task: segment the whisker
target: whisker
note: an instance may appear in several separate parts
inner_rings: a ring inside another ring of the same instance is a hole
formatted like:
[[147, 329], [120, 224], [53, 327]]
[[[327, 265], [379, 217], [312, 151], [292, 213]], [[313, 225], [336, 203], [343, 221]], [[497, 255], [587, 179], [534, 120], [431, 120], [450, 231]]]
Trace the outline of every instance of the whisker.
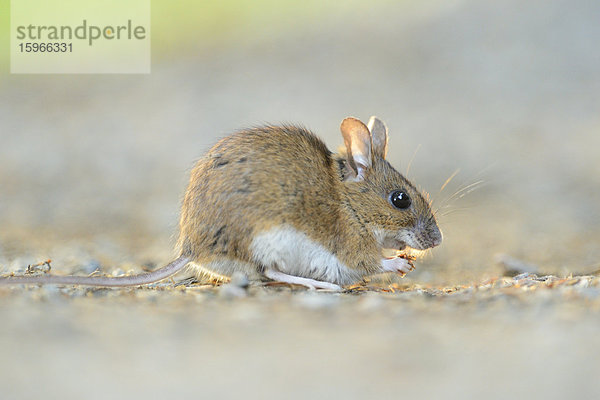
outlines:
[[457, 168], [449, 177], [444, 183], [441, 187], [438, 193], [438, 194], [442, 192], [444, 189], [460, 171], [460, 168]]
[[496, 166], [497, 165], [497, 161], [494, 161], [485, 167], [475, 174], [474, 178], [482, 175], [491, 169], [491, 168]]
[[447, 209], [453, 206], [454, 202], [462, 198], [468, 194], [481, 187], [485, 182], [483, 179], [478, 181], [470, 184], [464, 187], [459, 189], [451, 196], [445, 199], [439, 203], [435, 209], [434, 214], [438, 214], [441, 210]]
[[454, 213], [460, 212], [467, 211], [471, 209], [470, 207], [465, 207], [461, 208], [454, 208], [445, 212], [439, 215], [442, 217], [445, 217]]
[[[451, 195], [441, 199], [440, 201], [430, 201], [433, 215], [442, 217], [453, 212], [465, 210], [465, 209], [448, 212], [448, 209], [452, 208], [456, 201], [463, 198], [468, 194], [481, 187], [487, 182], [483, 179], [481, 179], [462, 187], [461, 187]], [[461, 168], [457, 168], [446, 180], [441, 186], [435, 197], [437, 197], [447, 188], [457, 175], [461, 172]], [[471, 179], [485, 175], [485, 172], [494, 166], [494, 162], [475, 174]]]
[[480, 188], [481, 186], [482, 185], [475, 187], [474, 187], [467, 191], [466, 191], [456, 198], [459, 199], [472, 192]]
[[[458, 190], [447, 200], [448, 202], [452, 200], [462, 193], [470, 189], [473, 189], [467, 192], [468, 193], [478, 188], [478, 185], [484, 184], [484, 180], [479, 180], [464, 187]], [[463, 197], [461, 196], [462, 197], [457, 197], [459, 198]]]

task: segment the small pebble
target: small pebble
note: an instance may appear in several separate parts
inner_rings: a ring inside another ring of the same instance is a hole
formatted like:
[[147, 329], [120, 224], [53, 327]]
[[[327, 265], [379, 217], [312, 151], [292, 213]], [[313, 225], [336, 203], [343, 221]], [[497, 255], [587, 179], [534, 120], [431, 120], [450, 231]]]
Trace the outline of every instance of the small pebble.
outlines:
[[247, 288], [249, 285], [249, 280], [247, 276], [243, 273], [236, 270], [231, 277], [230, 281], [230, 285], [232, 285], [241, 288]]
[[527, 263], [506, 254], [499, 254], [495, 256], [497, 263], [502, 265], [504, 269], [504, 273], [509, 276], [522, 275], [526, 273], [531, 274], [539, 273], [539, 269], [536, 265]]
[[589, 286], [590, 286], [591, 279], [588, 279], [584, 277], [582, 277], [578, 283], [575, 286], [579, 288], [586, 288]]
[[125, 274], [125, 273], [121, 268], [117, 268], [112, 271], [111, 275], [116, 277], [117, 276], [121, 276]]
[[97, 260], [92, 259], [82, 265], [80, 268], [83, 273], [90, 274], [100, 269], [100, 262]]
[[526, 272], [524, 273], [522, 273], [513, 277], [513, 280], [518, 281], [518, 280], [529, 279], [536, 279], [537, 277], [536, 275]]

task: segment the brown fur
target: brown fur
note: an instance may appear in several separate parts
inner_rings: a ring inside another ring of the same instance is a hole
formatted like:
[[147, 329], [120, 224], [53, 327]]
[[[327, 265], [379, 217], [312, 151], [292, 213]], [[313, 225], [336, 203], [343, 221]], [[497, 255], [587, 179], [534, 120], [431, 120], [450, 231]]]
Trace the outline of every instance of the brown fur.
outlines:
[[[412, 184], [396, 171], [382, 157], [386, 150], [375, 148], [371, 151], [372, 166], [366, 170], [364, 180], [356, 182], [347, 179], [353, 170], [346, 153], [332, 154], [321, 140], [304, 128], [287, 125], [283, 126], [268, 126], [240, 131], [219, 141], [193, 168], [182, 207], [178, 248], [182, 256], [189, 257], [196, 263], [205, 265], [219, 257], [254, 264], [249, 249], [253, 236], [277, 226], [290, 225], [327, 249], [350, 268], [358, 271], [361, 276], [380, 272], [381, 252], [382, 243], [378, 242], [371, 230], [377, 228], [392, 231], [415, 226], [423, 220], [436, 225], [428, 203]], [[407, 210], [396, 210], [388, 200], [390, 191], [404, 189], [411, 196], [414, 206]], [[256, 265], [257, 271], [261, 272], [264, 266]]]

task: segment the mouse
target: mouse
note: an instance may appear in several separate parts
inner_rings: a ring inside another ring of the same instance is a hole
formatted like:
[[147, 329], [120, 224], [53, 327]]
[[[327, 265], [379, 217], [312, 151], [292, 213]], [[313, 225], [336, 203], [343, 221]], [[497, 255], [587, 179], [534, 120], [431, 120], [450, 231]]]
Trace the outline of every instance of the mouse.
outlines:
[[47, 274], [30, 276], [6, 276], [0, 278], [0, 285], [29, 284], [61, 284], [114, 287], [144, 285], [165, 279], [189, 265], [196, 275], [226, 278], [239, 271], [252, 279], [266, 279], [304, 286], [311, 289], [341, 290], [343, 286], [357, 283], [370, 275], [391, 272], [403, 275], [414, 269], [415, 254], [442, 244], [442, 236], [428, 198], [386, 160], [388, 148], [388, 129], [384, 122], [373, 115], [366, 124], [354, 117], [347, 117], [341, 122], [340, 129], [344, 144], [335, 152], [330, 151], [321, 139], [304, 127], [290, 124], [261, 126], [240, 130], [219, 140], [193, 167], [181, 207], [178, 239], [176, 244], [177, 258], [166, 266], [150, 272], [129, 276], [64, 276]]

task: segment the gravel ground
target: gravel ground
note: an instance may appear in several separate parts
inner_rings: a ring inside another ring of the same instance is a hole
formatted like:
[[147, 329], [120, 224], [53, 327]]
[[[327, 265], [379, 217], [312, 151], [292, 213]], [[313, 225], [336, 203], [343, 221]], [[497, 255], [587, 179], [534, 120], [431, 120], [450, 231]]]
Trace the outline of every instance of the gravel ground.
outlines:
[[600, 311], [600, 278], [587, 276], [564, 279], [528, 276], [517, 279], [503, 278], [468, 287], [438, 288], [417, 285], [381, 292], [374, 289], [340, 294], [307, 292], [296, 288], [251, 286], [248, 290], [209, 286], [174, 288], [170, 286], [124, 290], [56, 288], [0, 290], [0, 312], [4, 322], [0, 328], [0, 343], [3, 349], [3, 398], [35, 398], [50, 393], [52, 398], [162, 398], [166, 397], [331, 398], [360, 398], [408, 396], [431, 398], [588, 398], [600, 393], [598, 381], [600, 349], [598, 318]]
[[[337, 125], [347, 114], [366, 119], [374, 113], [389, 123], [391, 162], [433, 196], [445, 243], [419, 262], [406, 278], [380, 277], [342, 293], [309, 292], [297, 287], [251, 283], [250, 287], [163, 283], [146, 288], [116, 290], [49, 287], [0, 288], [0, 380], [2, 399], [49, 398], [271, 397], [301, 398], [422, 396], [428, 398], [594, 398], [599, 396], [600, 320], [600, 156], [600, 70], [598, 2], [547, 0], [545, 1], [381, 3], [376, 6], [338, 13], [332, 8], [284, 27], [251, 21], [218, 46], [203, 46], [169, 58], [156, 58], [148, 76], [1, 76], [0, 90], [0, 274], [25, 272], [27, 266], [50, 259], [53, 273], [135, 273], [170, 261], [179, 204], [193, 160], [227, 132], [266, 121], [302, 123], [321, 135], [332, 149], [341, 143]], [[458, 175], [440, 192], [443, 183], [458, 169]]]

